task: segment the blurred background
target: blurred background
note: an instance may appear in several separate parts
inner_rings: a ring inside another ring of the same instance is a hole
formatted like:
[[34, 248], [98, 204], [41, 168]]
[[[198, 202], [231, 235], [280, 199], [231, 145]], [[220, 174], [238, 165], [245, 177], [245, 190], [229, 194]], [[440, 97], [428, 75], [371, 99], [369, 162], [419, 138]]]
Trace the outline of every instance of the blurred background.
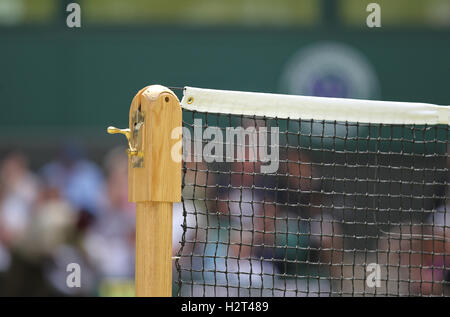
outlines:
[[[130, 102], [135, 93], [144, 86], [151, 84], [325, 96], [450, 104], [450, 0], [377, 0], [381, 7], [381, 28], [369, 28], [366, 24], [368, 1], [364, 0], [112, 0], [92, 0], [76, 1], [81, 6], [81, 28], [68, 28], [66, 6], [74, 1], [58, 0], [0, 0], [0, 295], [101, 295], [133, 295], [134, 255], [134, 205], [127, 203], [127, 162], [124, 139], [106, 135], [106, 126], [126, 127]], [[72, 261], [82, 266], [82, 288], [66, 288], [66, 265]]]

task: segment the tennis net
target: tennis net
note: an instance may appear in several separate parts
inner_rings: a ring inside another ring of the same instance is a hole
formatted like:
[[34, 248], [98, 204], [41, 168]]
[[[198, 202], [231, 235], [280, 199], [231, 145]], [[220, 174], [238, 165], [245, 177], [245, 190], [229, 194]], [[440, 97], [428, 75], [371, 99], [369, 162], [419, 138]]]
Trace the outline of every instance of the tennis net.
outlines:
[[174, 231], [179, 245], [176, 263], [176, 288], [179, 296], [398, 296], [402, 295], [433, 296], [450, 295], [450, 217], [448, 213], [448, 165], [449, 116], [448, 107], [414, 103], [385, 102], [223, 91], [185, 87], [181, 103], [183, 110], [183, 144], [182, 203], [176, 206]]

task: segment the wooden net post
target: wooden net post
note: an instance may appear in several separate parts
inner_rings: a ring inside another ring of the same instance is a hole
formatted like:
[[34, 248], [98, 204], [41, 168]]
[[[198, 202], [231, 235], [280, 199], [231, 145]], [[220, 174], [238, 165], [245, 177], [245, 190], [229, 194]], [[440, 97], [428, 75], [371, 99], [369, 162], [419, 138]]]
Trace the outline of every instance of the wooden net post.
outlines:
[[[129, 200], [136, 203], [136, 257], [135, 290], [136, 296], [143, 297], [167, 297], [172, 296], [172, 211], [173, 203], [181, 201], [181, 157], [174, 158], [172, 152], [176, 146], [181, 144], [182, 113], [178, 98], [172, 91], [165, 87], [157, 85], [153, 85], [140, 90], [133, 99], [130, 109], [129, 118], [129, 131], [119, 130], [111, 127], [107, 130], [111, 133], [122, 133], [127, 134], [128, 141], [129, 167]], [[175, 153], [181, 155], [181, 146]]]

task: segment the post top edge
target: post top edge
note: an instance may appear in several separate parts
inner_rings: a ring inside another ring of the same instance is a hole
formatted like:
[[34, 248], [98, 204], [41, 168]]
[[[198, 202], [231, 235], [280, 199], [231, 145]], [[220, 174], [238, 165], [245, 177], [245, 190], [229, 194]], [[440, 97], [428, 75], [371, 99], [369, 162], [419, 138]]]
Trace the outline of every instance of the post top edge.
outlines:
[[169, 93], [175, 96], [176, 96], [174, 92], [170, 89], [164, 86], [160, 85], [150, 85], [146, 87], [142, 93], [142, 95], [146, 95], [144, 96], [149, 97], [152, 99], [155, 99], [159, 97], [160, 94], [165, 93]]

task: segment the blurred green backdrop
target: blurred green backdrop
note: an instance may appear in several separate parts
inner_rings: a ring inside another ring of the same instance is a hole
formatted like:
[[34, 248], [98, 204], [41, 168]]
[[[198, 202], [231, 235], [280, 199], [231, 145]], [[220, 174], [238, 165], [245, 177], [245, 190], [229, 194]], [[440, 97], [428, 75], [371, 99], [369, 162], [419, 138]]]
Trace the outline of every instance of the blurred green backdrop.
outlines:
[[104, 131], [109, 124], [125, 127], [129, 104], [136, 91], [146, 85], [157, 83], [170, 86], [197, 86], [210, 88], [273, 92], [279, 92], [284, 68], [291, 57], [300, 49], [318, 42], [331, 41], [349, 46], [360, 52], [371, 64], [378, 79], [380, 99], [450, 104], [449, 80], [450, 76], [450, 0], [419, 1], [378, 1], [382, 8], [382, 29], [370, 29], [365, 25], [367, 1], [344, 0], [340, 1], [287, 0], [277, 1], [210, 1], [192, 0], [186, 1], [100, 0], [78, 1], [82, 9], [82, 28], [70, 29], [65, 24], [65, 6], [72, 1], [44, 0], [37, 1], [27, 0], [0, 0], [0, 92], [0, 151], [16, 145], [35, 149], [52, 148], [61, 139], [82, 137], [90, 148], [99, 150], [121, 142], [120, 138], [108, 137]]

